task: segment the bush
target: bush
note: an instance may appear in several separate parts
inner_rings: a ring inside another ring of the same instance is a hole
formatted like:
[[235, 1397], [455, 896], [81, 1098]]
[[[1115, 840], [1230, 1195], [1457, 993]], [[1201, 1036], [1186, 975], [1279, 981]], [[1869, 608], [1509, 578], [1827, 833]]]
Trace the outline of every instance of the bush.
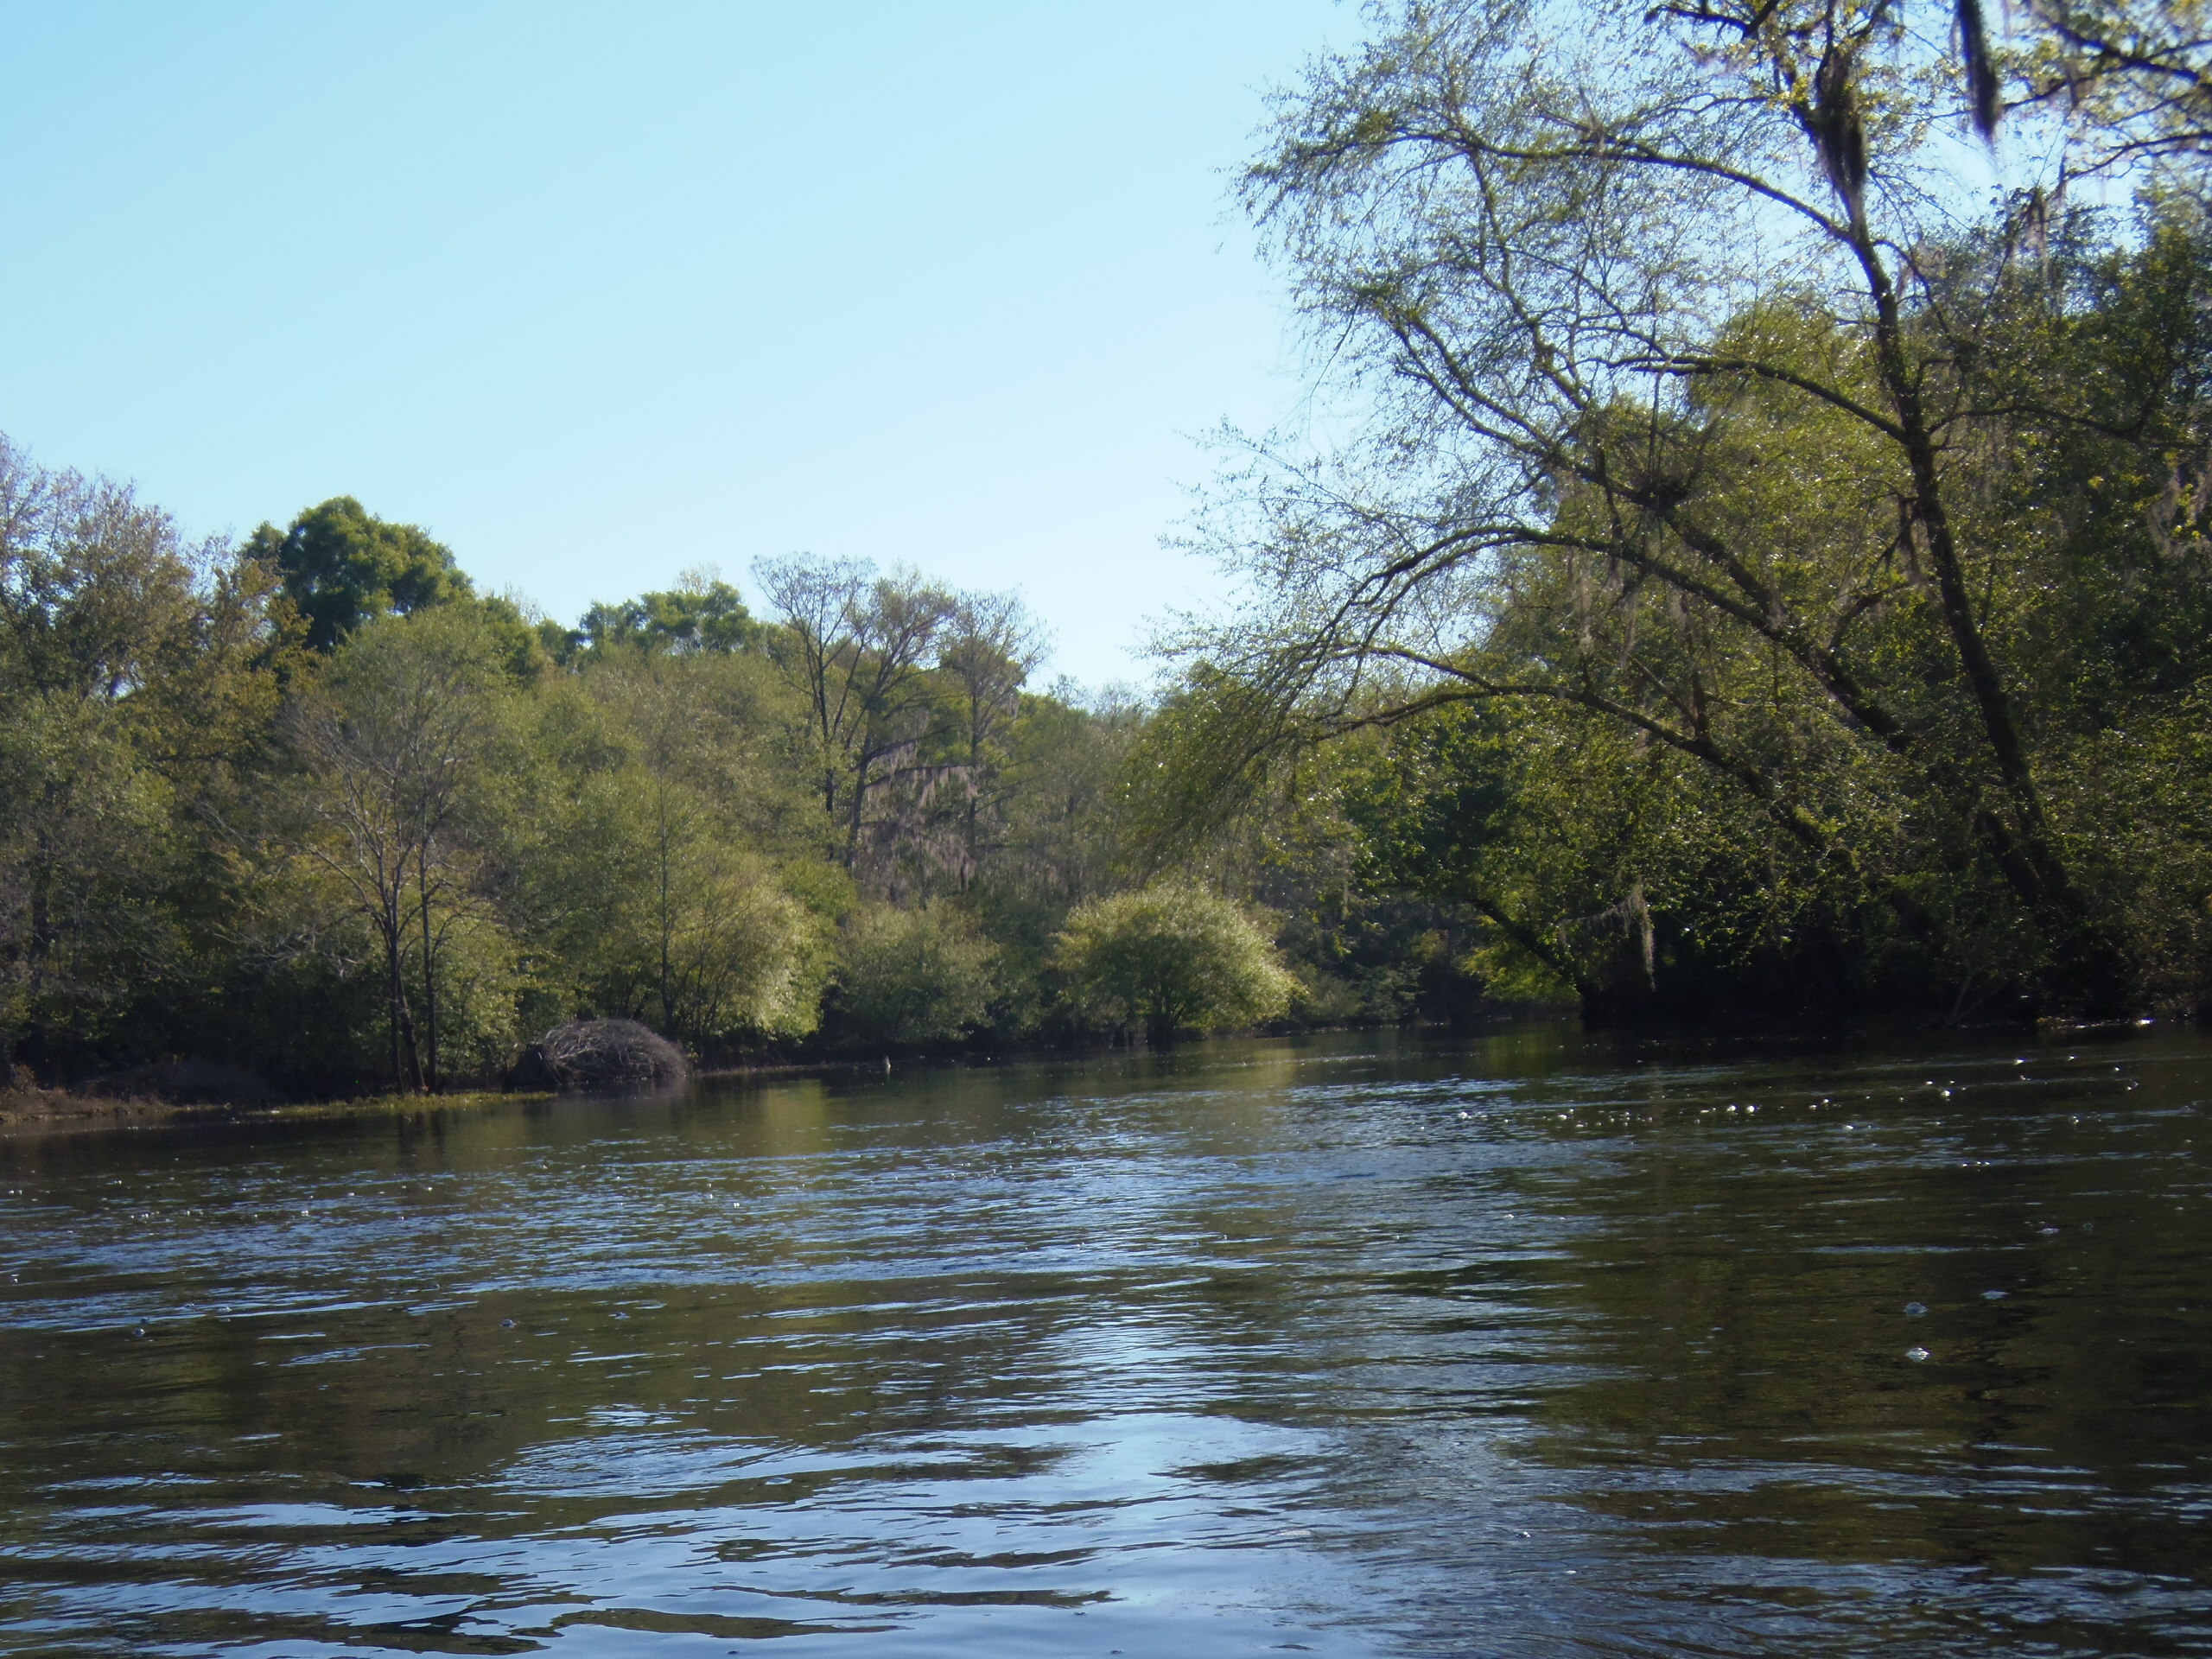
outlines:
[[1289, 1006], [1297, 987], [1254, 919], [1232, 903], [1199, 887], [1160, 886], [1088, 903], [1076, 910], [1057, 943], [1057, 963], [1095, 1013], [1123, 1027], [1141, 1024], [1153, 1039], [1163, 1040], [1183, 1030], [1211, 1030], [1255, 1024], [1281, 1014]]
[[878, 905], [855, 912], [843, 929], [836, 979], [838, 1015], [847, 1034], [856, 1041], [876, 1045], [923, 1046], [957, 1041], [983, 1025], [996, 983], [997, 949], [979, 933], [969, 915], [944, 906], [906, 912]]

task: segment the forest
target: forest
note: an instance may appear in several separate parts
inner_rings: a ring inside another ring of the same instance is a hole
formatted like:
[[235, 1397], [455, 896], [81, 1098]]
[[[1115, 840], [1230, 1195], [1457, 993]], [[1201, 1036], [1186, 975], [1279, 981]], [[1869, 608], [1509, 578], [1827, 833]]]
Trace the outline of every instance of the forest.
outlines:
[[16, 1072], [50, 1084], [187, 1057], [242, 1066], [293, 1091], [429, 1090], [500, 1077], [531, 1033], [575, 1016], [638, 1019], [709, 1064], [792, 1053], [879, 1053], [1260, 1021], [1287, 1012], [1295, 984], [1248, 912], [1197, 882], [1127, 877], [1119, 798], [1141, 709], [1030, 686], [1039, 634], [1015, 598], [954, 592], [913, 572], [799, 556], [763, 563], [756, 575], [772, 618], [755, 618], [732, 585], [707, 572], [559, 626], [477, 589], [446, 546], [340, 497], [233, 543], [185, 544], [169, 518], [116, 483], [44, 468], [0, 448], [0, 510], [8, 530], [0, 761], [5, 775], [0, 1024]]
[[[194, 541], [131, 487], [0, 447], [0, 1077], [55, 1086], [180, 1058], [237, 1065], [295, 1094], [433, 1090], [499, 1079], [535, 1033], [577, 1016], [638, 1019], [711, 1066], [767, 1058], [963, 1052], [1260, 1026], [1466, 1020], [1506, 1007], [1570, 1003], [1607, 1020], [1901, 1017], [1937, 1024], [2201, 1014], [2212, 1001], [2212, 255], [2205, 39], [2190, 6], [2037, 6], [1996, 37], [1974, 4], [1596, 6], [1568, 38], [1543, 6], [1497, 1], [1378, 14], [1372, 40], [1284, 92], [1241, 190], [1313, 345], [1318, 420], [1287, 434], [1230, 435], [1187, 543], [1240, 575], [1240, 605], [1161, 639], [1160, 682], [1141, 697], [1037, 683], [1047, 642], [1015, 594], [960, 592], [909, 568], [796, 555], [594, 607], [571, 626], [476, 588], [453, 548], [339, 497], [236, 541]], [[1999, 144], [2051, 157], [2049, 183], [1993, 188], [1983, 158]]]

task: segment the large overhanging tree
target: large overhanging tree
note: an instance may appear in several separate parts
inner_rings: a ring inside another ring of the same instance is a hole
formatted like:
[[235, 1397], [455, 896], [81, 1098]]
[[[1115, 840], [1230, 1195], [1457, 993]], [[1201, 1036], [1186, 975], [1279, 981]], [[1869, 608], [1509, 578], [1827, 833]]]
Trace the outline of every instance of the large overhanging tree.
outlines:
[[2054, 820], [2037, 689], [2067, 623], [2062, 547], [2020, 481], [2050, 446], [2075, 433], [2167, 457], [2167, 529], [2190, 512], [2205, 433], [2173, 353], [2133, 374], [2079, 373], [2080, 262], [2066, 255], [2084, 173], [2165, 190], [2171, 221], [2202, 156], [2204, 43], [2186, 7], [2038, 6], [1994, 41], [1978, 4], [1738, 0], [1663, 5], [1476, 1], [1407, 9], [1363, 52], [1316, 67], [1244, 183], [1358, 419], [1351, 439], [1319, 459], [1261, 444], [1211, 531], [1255, 579], [1255, 608], [1185, 643], [1211, 665], [1233, 734], [1252, 744], [1491, 700], [1568, 708], [1613, 722], [1723, 777], [1807, 856], [1844, 874], [1936, 948], [1942, 925], [1885, 848], [1902, 800], [1942, 816], [2018, 907], [2044, 988], [2077, 1007], [2114, 1006], [2131, 993], [2127, 948]]

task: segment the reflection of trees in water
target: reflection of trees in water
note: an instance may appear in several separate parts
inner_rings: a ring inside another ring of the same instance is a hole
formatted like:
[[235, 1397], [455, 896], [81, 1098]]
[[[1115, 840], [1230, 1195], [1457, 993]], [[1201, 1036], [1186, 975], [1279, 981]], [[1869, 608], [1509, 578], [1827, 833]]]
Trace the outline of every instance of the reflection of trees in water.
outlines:
[[[1759, 1563], [1754, 1600], [1817, 1602], [1827, 1565], [1895, 1575], [1976, 1563], [2018, 1576], [2052, 1564], [2195, 1573], [2171, 1484], [2202, 1468], [2202, 1357], [2142, 1309], [2190, 1301], [2205, 1223], [2172, 1210], [2193, 1125], [2155, 1085], [2042, 1094], [2000, 1066], [1851, 1071], [1845, 1063], [1614, 1065], [1655, 1051], [1583, 1045], [1555, 1031], [1518, 1033], [1465, 1050], [1362, 1057], [1344, 1040], [1219, 1045], [1093, 1063], [787, 1079], [635, 1104], [561, 1103], [306, 1129], [251, 1152], [187, 1136], [0, 1148], [12, 1186], [27, 1171], [67, 1205], [25, 1231], [101, 1331], [0, 1333], [0, 1540], [88, 1573], [114, 1547], [204, 1549], [159, 1570], [228, 1584], [296, 1571], [299, 1551], [461, 1538], [531, 1539], [645, 1515], [824, 1499], [820, 1525], [856, 1537], [919, 1504], [1032, 1505], [1106, 1421], [1166, 1416], [1299, 1431], [1179, 1464], [1138, 1445], [1108, 1477], [1316, 1507], [1397, 1551], [1429, 1587], [1562, 1499], [1549, 1545], [1622, 1556], [1656, 1595]], [[225, 1297], [302, 1313], [115, 1322], [98, 1309], [205, 1309]], [[1810, 1110], [1851, 1075], [1913, 1099]], [[101, 1480], [148, 1507], [93, 1512]], [[303, 1505], [281, 1524], [244, 1506]]]
[[[2196, 1573], [2197, 1548], [2152, 1491], [2202, 1461], [2205, 1351], [2147, 1313], [2164, 1281], [2180, 1293], [2210, 1243], [2201, 1205], [2177, 1209], [2170, 1155], [2187, 1155], [2188, 1118], [2150, 1116], [2148, 1091], [2120, 1095], [2103, 1062], [2082, 1083], [2031, 1090], [2005, 1060], [1957, 1067], [1801, 1074], [1745, 1094], [1720, 1077], [1661, 1109], [1547, 1200], [1585, 1224], [1565, 1234], [1556, 1297], [1583, 1317], [1589, 1371], [1541, 1399], [1533, 1454], [1557, 1467], [1587, 1469], [1594, 1453], [1620, 1471], [1611, 1483], [1585, 1483], [1576, 1500], [1675, 1552], [1987, 1567], [2010, 1573], [2065, 1566]], [[1764, 1122], [1727, 1108], [1763, 1103]]]
[[[156, 1320], [150, 1338], [105, 1331], [0, 1346], [1, 1419], [11, 1444], [34, 1444], [58, 1396], [95, 1433], [63, 1456], [70, 1478], [131, 1478], [154, 1468], [219, 1479], [251, 1469], [248, 1487], [359, 1504], [365, 1481], [430, 1510], [475, 1505], [463, 1492], [580, 1438], [641, 1432], [707, 1437], [674, 1460], [710, 1486], [749, 1479], [728, 1443], [840, 1448], [872, 1433], [912, 1434], [969, 1423], [995, 1400], [1044, 1401], [1077, 1391], [1063, 1334], [1128, 1291], [1126, 1274], [1021, 1263], [1036, 1209], [1078, 1142], [1039, 1122], [1020, 1073], [942, 1072], [897, 1090], [844, 1090], [815, 1078], [774, 1084], [719, 1101], [637, 1103], [613, 1128], [604, 1109], [567, 1103], [406, 1119], [372, 1152], [334, 1135], [360, 1198], [329, 1207], [392, 1235], [368, 1284], [360, 1261], [285, 1253], [282, 1223], [237, 1213], [215, 1225], [247, 1224], [223, 1243], [262, 1253], [251, 1266], [209, 1255], [159, 1287], [171, 1306], [213, 1307], [239, 1280], [285, 1286], [308, 1302], [411, 1295], [414, 1306], [361, 1306], [316, 1314]], [[509, 1522], [518, 1530], [569, 1522], [628, 1498], [545, 1491]], [[17, 1514], [59, 1467], [33, 1459], [0, 1474]], [[530, 1191], [531, 1165], [554, 1168], [567, 1205], [548, 1209]], [[330, 1179], [312, 1146], [289, 1154], [294, 1171], [318, 1186]], [[640, 1417], [598, 1423], [592, 1414], [616, 1405]]]

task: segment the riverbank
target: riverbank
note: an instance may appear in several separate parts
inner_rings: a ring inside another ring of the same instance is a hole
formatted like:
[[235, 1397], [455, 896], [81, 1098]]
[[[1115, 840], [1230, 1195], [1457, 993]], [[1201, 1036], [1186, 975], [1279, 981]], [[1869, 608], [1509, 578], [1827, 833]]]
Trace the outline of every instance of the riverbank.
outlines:
[[[431, 1095], [398, 1093], [319, 1099], [169, 1100], [148, 1093], [106, 1094], [18, 1084], [0, 1087], [0, 1134], [128, 1130], [192, 1123], [235, 1125], [375, 1114], [410, 1114], [547, 1101], [558, 1097], [555, 1090], [479, 1089]], [[690, 1083], [717, 1083], [884, 1071], [893, 1069], [891, 1058], [844, 1058], [767, 1062], [693, 1071]], [[897, 1058], [898, 1070], [939, 1069], [950, 1066], [991, 1066], [1046, 1054], [1087, 1053], [1092, 1051], [1053, 1050], [989, 1054], [911, 1054]]]
[[194, 1109], [146, 1098], [114, 1099], [19, 1084], [0, 1089], [0, 1130], [20, 1126], [124, 1127]]
[[[360, 1115], [404, 1115], [550, 1100], [554, 1090], [480, 1088], [430, 1096], [406, 1093], [318, 1099], [284, 1099], [256, 1082], [260, 1093], [249, 1098], [176, 1100], [144, 1091], [92, 1092], [25, 1084], [0, 1085], [0, 1134], [125, 1130], [189, 1123], [234, 1125]], [[1088, 1042], [998, 1049], [909, 1050], [886, 1055], [771, 1059], [694, 1070], [688, 1084], [709, 1085], [817, 1077], [995, 1068], [1034, 1061], [1079, 1061], [1150, 1052], [1153, 1045], [1102, 1039]], [[1863, 1041], [1929, 1039], [1936, 1034], [1924, 1026], [1897, 1021], [1683, 1025], [1592, 1024], [1571, 1006], [1531, 1005], [1503, 1009], [1479, 1021], [1456, 1027], [1420, 1026], [1373, 1029], [1478, 1035], [1540, 1025], [1577, 1023], [1586, 1033], [1628, 1040], [1657, 1038], [1757, 1044], [1853, 1037]], [[2002, 1022], [1976, 1030], [2012, 1030], [2031, 1041], [2096, 1040], [2136, 1035], [2155, 1026], [2173, 1030], [2204, 1023], [2202, 1020], [2137, 1018], [2094, 1022]], [[1269, 1037], [1313, 1037], [1351, 1028], [1318, 1027], [1252, 1033]]]
[[330, 1100], [241, 1103], [181, 1103], [143, 1096], [115, 1097], [33, 1087], [16, 1086], [0, 1090], [0, 1135], [139, 1129], [196, 1123], [231, 1125], [375, 1114], [400, 1114], [551, 1099], [550, 1092], [480, 1090], [435, 1096], [396, 1094]]
[[[148, 1092], [105, 1093], [16, 1084], [0, 1086], [0, 1133], [47, 1130], [77, 1132], [139, 1128], [189, 1122], [234, 1124], [297, 1120], [305, 1117], [420, 1112], [550, 1100], [557, 1094], [547, 1090], [474, 1089], [433, 1095], [398, 1093], [318, 1099], [287, 1099], [270, 1094], [232, 1100], [174, 1100]], [[773, 1061], [695, 1071], [688, 1081], [702, 1083], [887, 1071], [893, 1065], [889, 1058]], [[915, 1054], [899, 1057], [898, 1069], [1001, 1065], [1010, 1059], [1038, 1057], [1034, 1052], [990, 1054]]]
[[[472, 1089], [434, 1095], [400, 1093], [317, 1099], [285, 1099], [242, 1071], [236, 1076], [249, 1085], [235, 1098], [173, 1099], [143, 1089], [55, 1089], [30, 1084], [0, 1085], [0, 1133], [45, 1130], [79, 1132], [105, 1129], [130, 1129], [188, 1122], [234, 1124], [373, 1113], [411, 1113], [552, 1099], [556, 1091], [539, 1090]], [[1081, 1058], [1122, 1046], [1103, 1042], [1072, 1047], [1040, 1048], [979, 1053], [971, 1051], [911, 1052], [888, 1056], [768, 1060], [690, 1071], [689, 1083], [717, 1083], [834, 1075], [965, 1066], [991, 1066], [1046, 1057]]]

